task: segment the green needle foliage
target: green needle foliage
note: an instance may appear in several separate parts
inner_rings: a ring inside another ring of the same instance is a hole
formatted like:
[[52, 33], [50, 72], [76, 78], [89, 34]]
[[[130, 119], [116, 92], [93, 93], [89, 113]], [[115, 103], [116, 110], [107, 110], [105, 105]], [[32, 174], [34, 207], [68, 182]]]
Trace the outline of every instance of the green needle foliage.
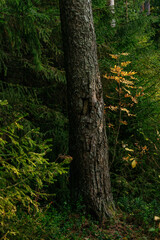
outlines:
[[[29, 214], [32, 214], [39, 211], [39, 205], [41, 200], [55, 194], [48, 194], [46, 189], [49, 184], [53, 184], [55, 181], [57, 176], [68, 172], [68, 165], [71, 159], [66, 157], [60, 163], [48, 161], [47, 154], [51, 149], [52, 145], [50, 144], [50, 140], [43, 140], [38, 129], [32, 129], [29, 131], [25, 131], [24, 126], [25, 118], [16, 113], [17, 116], [13, 116], [10, 112], [6, 113], [9, 109], [11, 112], [11, 107], [7, 105], [7, 101], [0, 101], [1, 122], [0, 137], [0, 208], [0, 220], [1, 224], [0, 231], [5, 235], [7, 231], [7, 235], [18, 234], [12, 228], [11, 221], [13, 221], [16, 216], [18, 208]], [[4, 119], [7, 114], [8, 120]]]
[[[0, 2], [0, 46], [1, 44], [0, 53], [0, 70], [6, 78], [10, 71], [14, 68], [15, 70], [12, 78], [19, 73], [19, 78], [23, 78], [23, 83], [27, 83], [28, 78], [28, 74], [34, 74], [34, 77], [47, 78], [51, 77], [57, 79], [55, 80], [64, 81], [64, 72], [59, 69], [59, 66], [55, 66], [53, 62], [57, 63], [57, 59], [61, 58], [62, 52], [62, 47], [60, 33], [60, 29], [59, 12], [57, 5], [55, 1], [50, 5], [44, 1], [42, 2], [38, 0], [31, 1], [31, 0], [24, 1], [24, 0], [5, 0]], [[56, 41], [54, 38], [56, 34]]]

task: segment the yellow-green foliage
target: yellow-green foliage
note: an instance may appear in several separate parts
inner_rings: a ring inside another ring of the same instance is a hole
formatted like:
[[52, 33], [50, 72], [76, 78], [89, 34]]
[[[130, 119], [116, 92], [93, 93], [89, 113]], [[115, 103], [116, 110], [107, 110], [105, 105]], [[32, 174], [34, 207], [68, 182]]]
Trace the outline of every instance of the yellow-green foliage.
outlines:
[[0, 231], [6, 237], [1, 239], [8, 239], [7, 235], [17, 234], [10, 225], [8, 221], [13, 220], [16, 215], [18, 207], [29, 213], [37, 212], [39, 204], [38, 200], [47, 197], [48, 195], [44, 190], [44, 184], [46, 189], [47, 184], [53, 183], [57, 175], [66, 173], [68, 169], [68, 163], [70, 162], [70, 158], [64, 158], [61, 163], [49, 162], [46, 156], [51, 147], [48, 140], [43, 141], [38, 130], [39, 129], [32, 129], [27, 132], [23, 129], [23, 123], [24, 119], [21, 115], [16, 117], [11, 116], [10, 122], [5, 123], [5, 118], [3, 112], [6, 111], [8, 106], [7, 101], [0, 101], [0, 110], [1, 116], [0, 120], [2, 124], [0, 131], [0, 224], [1, 222]]
[[[144, 105], [151, 113], [153, 107], [148, 104], [150, 101], [153, 102], [153, 100], [148, 93], [150, 89], [145, 90], [145, 86], [141, 87], [142, 81], [140, 82], [135, 76], [136, 72], [132, 71], [129, 66], [132, 63], [129, 61], [122, 61], [123, 56], [127, 56], [127, 53], [122, 53], [117, 55], [110, 54], [111, 58], [116, 60], [116, 64], [110, 71], [111, 73], [103, 75], [105, 76], [103, 77], [109, 81], [112, 88], [107, 96], [108, 100], [106, 106], [108, 131], [112, 138], [114, 142], [112, 150], [112, 157], [113, 155], [111, 166], [114, 161], [116, 157], [117, 148], [119, 147], [122, 157], [121, 157], [127, 166], [127, 163], [131, 164], [132, 168], [136, 168], [137, 164], [142, 166], [142, 164], [147, 163], [146, 160], [158, 154], [159, 138], [159, 128], [155, 124], [154, 128], [151, 128], [153, 120], [155, 117], [153, 111], [152, 115], [152, 119], [147, 115], [144, 119], [140, 118], [143, 111]], [[145, 121], [149, 120], [147, 128], [152, 131], [152, 135], [147, 133], [150, 131], [146, 131]], [[151, 138], [150, 136], [155, 135]], [[146, 98], [148, 102], [146, 103]], [[151, 155], [149, 158], [149, 154]]]
[[[141, 86], [138, 87], [137, 84], [138, 79], [134, 76], [137, 73], [131, 70], [128, 71], [124, 69], [132, 62], [128, 61], [121, 61], [120, 57], [126, 56], [129, 54], [127, 53], [122, 53], [117, 55], [110, 54], [111, 57], [117, 61], [116, 66], [115, 64], [113, 68], [111, 68], [111, 74], [105, 74], [104, 77], [108, 80], [112, 81], [112, 85], [115, 87], [114, 91], [110, 93], [110, 96], [106, 95], [107, 98], [112, 100], [111, 101], [112, 105], [108, 104], [106, 107], [107, 114], [111, 113], [112, 116], [113, 112], [114, 112], [116, 116], [116, 121], [114, 118], [110, 118], [108, 124], [108, 128], [110, 128], [112, 132], [115, 136], [115, 142], [114, 144], [112, 164], [114, 162], [116, 153], [116, 148], [119, 141], [119, 136], [121, 132], [121, 128], [122, 126], [127, 128], [128, 122], [130, 121], [130, 117], [135, 117], [134, 110], [133, 110], [136, 104], [138, 104], [138, 98], [142, 97], [144, 95], [143, 90]], [[129, 153], [129, 157], [122, 160], [130, 160], [132, 168], [135, 168], [137, 164], [136, 158], [132, 157]], [[131, 152], [135, 150], [124, 147], [126, 151], [127, 151]], [[121, 144], [122, 142], [122, 148], [123, 146], [123, 139], [120, 139]]]
[[149, 94], [152, 90], [145, 85], [144, 85], [142, 80], [138, 80], [135, 76], [135, 73], [131, 69], [130, 61], [123, 61], [124, 55], [128, 55], [123, 53], [124, 54], [112, 55], [110, 56], [117, 61], [116, 63], [109, 73], [104, 76], [110, 84], [110, 88], [107, 93], [106, 109], [107, 125], [107, 133], [109, 141], [110, 157], [110, 170], [112, 178], [112, 190], [115, 198], [126, 197], [132, 196], [134, 198], [138, 196], [143, 197], [143, 201], [150, 202], [154, 199], [159, 199], [159, 195], [160, 191], [159, 186], [160, 181], [158, 167], [159, 169], [159, 127], [158, 123], [159, 119], [159, 114], [157, 113], [157, 109], [159, 102], [154, 100], [154, 95]]

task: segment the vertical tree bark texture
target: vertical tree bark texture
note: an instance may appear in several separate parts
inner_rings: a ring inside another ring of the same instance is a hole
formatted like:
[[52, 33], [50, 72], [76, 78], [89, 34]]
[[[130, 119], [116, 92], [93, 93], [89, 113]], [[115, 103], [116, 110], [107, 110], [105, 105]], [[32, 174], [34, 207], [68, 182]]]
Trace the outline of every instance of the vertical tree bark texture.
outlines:
[[141, 6], [141, 12], [147, 11], [145, 12], [147, 13], [145, 14], [150, 15], [150, 0], [146, 0]]
[[60, 0], [61, 18], [62, 30], [64, 46], [66, 72], [67, 80], [69, 113], [70, 135], [70, 153], [73, 158], [71, 166], [71, 185], [72, 197], [76, 198], [81, 195], [89, 211], [100, 219], [104, 218], [112, 215], [114, 207], [113, 202], [110, 183], [110, 179], [108, 165], [108, 150], [104, 117], [104, 107], [102, 87], [100, 77], [97, 59], [96, 41], [93, 23], [91, 0]]
[[150, 15], [150, 0], [146, 0], [144, 5], [145, 7], [145, 9], [147, 13], [147, 15]]
[[[110, 0], [110, 8], [111, 12], [113, 15], [114, 17], [115, 11], [115, 1], [114, 0]], [[113, 18], [112, 17], [111, 26], [112, 27], [114, 28], [116, 25], [116, 20]]]

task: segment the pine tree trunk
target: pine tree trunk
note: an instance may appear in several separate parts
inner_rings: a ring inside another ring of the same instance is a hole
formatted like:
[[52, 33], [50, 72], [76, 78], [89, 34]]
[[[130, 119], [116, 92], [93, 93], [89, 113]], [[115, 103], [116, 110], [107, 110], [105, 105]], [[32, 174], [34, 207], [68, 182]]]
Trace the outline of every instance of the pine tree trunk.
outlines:
[[97, 59], [96, 41], [93, 23], [91, 0], [60, 0], [61, 19], [63, 40], [64, 44], [65, 64], [67, 80], [68, 94], [69, 121], [70, 127], [70, 135], [69, 144], [70, 154], [73, 158], [71, 165], [71, 189], [72, 197], [76, 199], [81, 196], [86, 206], [88, 211], [97, 217], [101, 220], [107, 216], [111, 216], [114, 211], [114, 207], [111, 190], [108, 163], [108, 148], [105, 128], [104, 109], [103, 95]]

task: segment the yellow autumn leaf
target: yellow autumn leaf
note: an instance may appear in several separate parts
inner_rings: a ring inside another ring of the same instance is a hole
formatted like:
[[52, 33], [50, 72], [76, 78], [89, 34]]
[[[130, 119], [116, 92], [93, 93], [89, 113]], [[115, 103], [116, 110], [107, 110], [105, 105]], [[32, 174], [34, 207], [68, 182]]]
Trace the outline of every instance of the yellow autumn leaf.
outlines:
[[142, 148], [143, 151], [147, 151], [148, 150], [146, 145], [143, 147]]
[[129, 88], [133, 88], [132, 89], [137, 87], [133, 86], [127, 84], [125, 85]]
[[132, 101], [137, 104], [138, 102], [136, 98], [135, 97], [131, 97]]
[[111, 68], [111, 72], [116, 73], [121, 72], [122, 68], [119, 66], [115, 65], [114, 68]]
[[134, 96], [136, 97], [140, 97], [141, 96], [141, 92], [139, 92]]
[[107, 73], [104, 75], [103, 76], [104, 78], [108, 78]]
[[120, 78], [116, 76], [115, 75], [115, 80], [119, 83], [120, 82]]
[[120, 108], [122, 112], [123, 111], [127, 112], [127, 114], [129, 114], [129, 110], [125, 108], [121, 108], [123, 107]]
[[125, 67], [131, 63], [131, 61], [127, 61], [125, 62], [121, 62], [121, 66]]
[[111, 58], [116, 59], [120, 56], [119, 55], [109, 54], [111, 57]]
[[128, 113], [128, 116], [136, 116], [136, 114], [132, 114]]
[[138, 80], [136, 77], [130, 76], [131, 79], [139, 81]]
[[114, 80], [115, 78], [115, 76], [107, 76], [107, 74], [103, 75], [103, 77], [107, 79], [111, 79]]
[[125, 150], [130, 152], [134, 152], [134, 150], [133, 149], [125, 148]]
[[130, 54], [128, 53], [121, 53], [122, 56], [128, 56]]
[[156, 216], [154, 216], [154, 221], [159, 221], [160, 219], [160, 217]]
[[128, 94], [132, 94], [131, 93], [129, 90], [124, 87], [123, 88]]
[[108, 108], [113, 111], [115, 111], [119, 108], [116, 106], [111, 106], [111, 104]]
[[132, 96], [128, 94], [128, 93], [124, 95], [125, 98], [130, 97]]
[[122, 120], [119, 122], [125, 125], [128, 125], [127, 121], [124, 120], [123, 122]]
[[131, 164], [132, 168], [135, 168], [137, 164], [137, 161], [135, 160], [133, 160]]
[[125, 157], [123, 157], [124, 162], [125, 161], [128, 161], [129, 160], [129, 156]]
[[[124, 85], [125, 83], [127, 87], [131, 87], [131, 86], [129, 85], [134, 85], [133, 81], [126, 80], [125, 78], [121, 78], [120, 82], [124, 83]], [[132, 88], [136, 88], [134, 87], [132, 87]]]
[[121, 76], [128, 76], [128, 72], [122, 71], [121, 72]]
[[128, 76], [131, 76], [136, 74], [138, 72], [130, 71], [128, 74]]

